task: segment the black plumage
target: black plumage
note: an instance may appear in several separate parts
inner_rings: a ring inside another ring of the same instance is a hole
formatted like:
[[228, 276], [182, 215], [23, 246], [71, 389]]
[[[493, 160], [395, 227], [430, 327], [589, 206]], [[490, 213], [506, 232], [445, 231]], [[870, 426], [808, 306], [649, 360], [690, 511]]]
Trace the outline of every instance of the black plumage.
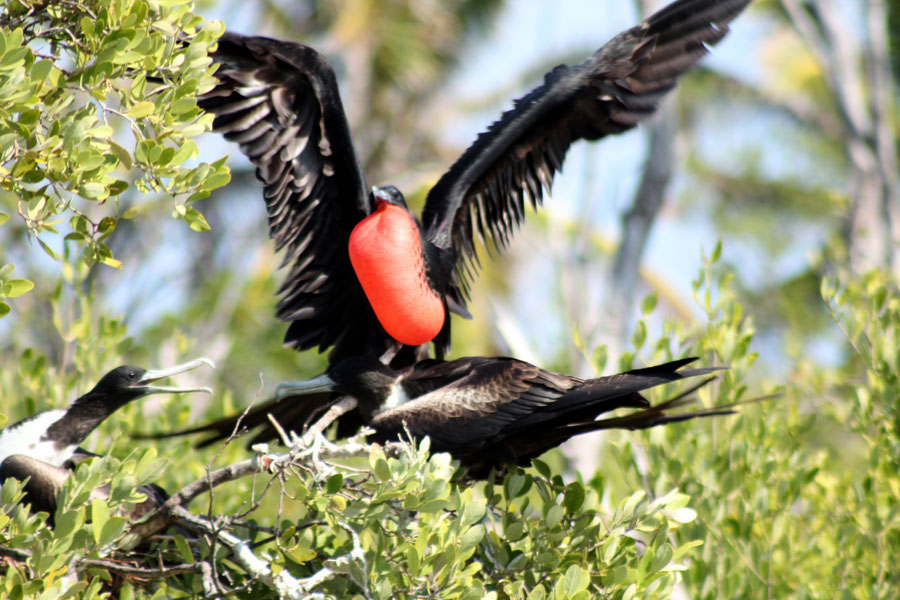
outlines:
[[[372, 212], [377, 201], [367, 188], [332, 69], [314, 49], [297, 43], [225, 33], [212, 57], [218, 66], [218, 85], [200, 98], [200, 106], [215, 115], [214, 129], [237, 143], [253, 163], [264, 190], [270, 234], [289, 269], [279, 292], [278, 317], [289, 323], [284, 344], [299, 349], [331, 349], [330, 364], [356, 355], [373, 356], [399, 370], [427, 357], [428, 345], [405, 346], [392, 339], [379, 323], [352, 268], [347, 249], [351, 230]], [[545, 76], [544, 83], [523, 97], [471, 145], [429, 192], [419, 228], [427, 284], [439, 294], [449, 310], [465, 315], [466, 286], [474, 271], [476, 234], [502, 248], [524, 216], [524, 202], [539, 203], [560, 168], [570, 145], [580, 139], [594, 140], [629, 129], [653, 112], [678, 78], [728, 33], [728, 25], [752, 0], [679, 0], [619, 35], [578, 66], [558, 66]], [[324, 392], [301, 403], [272, 401], [200, 428], [228, 437], [240, 417], [243, 426], [262, 428], [252, 441], [278, 439], [267, 417], [271, 414], [286, 427], [301, 430], [338, 396]], [[350, 435], [363, 421], [354, 411], [340, 418], [339, 435]], [[435, 339], [435, 355], [441, 359], [450, 342], [450, 318]], [[400, 191], [390, 185], [380, 189], [396, 203], [404, 203]]]
[[[362, 420], [375, 431], [368, 439], [381, 443], [402, 438], [406, 430], [415, 438], [431, 437], [432, 450], [449, 452], [469, 469], [470, 477], [484, 477], [493, 468], [511, 464], [524, 464], [575, 435], [608, 428], [641, 429], [700, 417], [733, 414], [732, 407], [727, 406], [680, 413], [671, 412], [689, 401], [688, 395], [712, 378], [661, 404], [652, 407], [640, 392], [659, 385], [715, 372], [721, 368], [683, 368], [696, 358], [681, 359], [661, 365], [588, 380], [546, 370], [514, 358], [470, 357], [449, 361], [425, 360], [397, 371], [370, 357], [354, 357], [332, 365], [325, 375], [307, 381], [282, 383], [278, 390], [278, 397], [333, 391], [356, 398]], [[640, 409], [627, 415], [596, 420], [599, 415], [621, 408]], [[200, 428], [172, 435], [179, 435], [204, 430]], [[220, 434], [202, 444], [222, 438]]]
[[[284, 343], [298, 349], [334, 347], [333, 361], [359, 354], [378, 356], [398, 349], [380, 326], [353, 271], [347, 253], [348, 238], [355, 225], [373, 212], [377, 200], [369, 191], [355, 151], [333, 71], [315, 49], [296, 43], [225, 33], [212, 57], [218, 66], [219, 85], [201, 97], [200, 106], [216, 115], [214, 129], [237, 143], [254, 164], [264, 188], [270, 234], [291, 268], [280, 290], [278, 317], [290, 323]], [[445, 308], [465, 314], [467, 280], [475, 267], [475, 233], [502, 248], [523, 218], [526, 199], [536, 206], [550, 186], [571, 144], [580, 139], [593, 140], [625, 131], [653, 113], [666, 92], [673, 88], [678, 78], [729, 32], [727, 25], [751, 0], [678, 0], [613, 39], [588, 59], [573, 67], [560, 65], [546, 75], [543, 84], [520, 99], [475, 141], [428, 193], [420, 230], [428, 283], [445, 302]], [[434, 342], [438, 358], [450, 344], [448, 317]], [[394, 367], [412, 364], [409, 356]]]

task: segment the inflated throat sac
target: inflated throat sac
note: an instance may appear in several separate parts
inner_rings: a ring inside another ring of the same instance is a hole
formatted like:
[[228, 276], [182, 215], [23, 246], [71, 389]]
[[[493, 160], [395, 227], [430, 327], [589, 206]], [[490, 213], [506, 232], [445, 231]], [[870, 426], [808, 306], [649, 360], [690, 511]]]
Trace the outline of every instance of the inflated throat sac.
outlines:
[[442, 301], [426, 281], [421, 243], [417, 226], [404, 207], [382, 203], [374, 213], [359, 223], [350, 234], [349, 255], [356, 275], [379, 321], [389, 335], [403, 344], [417, 345], [429, 342], [441, 331], [445, 316]]

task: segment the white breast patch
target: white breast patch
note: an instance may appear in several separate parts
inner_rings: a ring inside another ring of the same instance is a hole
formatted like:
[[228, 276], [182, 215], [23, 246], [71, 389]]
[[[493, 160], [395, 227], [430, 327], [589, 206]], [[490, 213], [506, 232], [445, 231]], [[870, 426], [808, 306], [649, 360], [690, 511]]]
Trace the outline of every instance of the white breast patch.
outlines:
[[73, 445], [60, 448], [56, 442], [40, 439], [45, 431], [54, 423], [64, 416], [67, 411], [59, 409], [44, 412], [32, 418], [0, 432], [0, 463], [12, 454], [22, 454], [51, 464], [60, 467], [71, 458], [77, 446]]

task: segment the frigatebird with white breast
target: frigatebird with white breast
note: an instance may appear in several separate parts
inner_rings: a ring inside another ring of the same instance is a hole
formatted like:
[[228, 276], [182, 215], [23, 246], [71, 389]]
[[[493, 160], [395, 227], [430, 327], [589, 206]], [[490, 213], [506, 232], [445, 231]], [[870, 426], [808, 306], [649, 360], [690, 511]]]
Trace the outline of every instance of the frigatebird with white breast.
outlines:
[[[18, 479], [31, 478], [26, 486], [27, 499], [37, 510], [47, 510], [52, 516], [55, 505], [55, 493], [60, 484], [60, 469], [71, 470], [81, 461], [95, 455], [79, 447], [88, 435], [111, 414], [128, 403], [151, 394], [168, 394], [198, 392], [213, 393], [208, 387], [185, 387], [152, 385], [157, 381], [204, 365], [214, 368], [213, 362], [207, 358], [200, 358], [168, 369], [150, 370], [128, 365], [118, 367], [105, 374], [91, 390], [79, 397], [66, 409], [48, 410], [23, 419], [0, 431], [0, 483], [10, 476]], [[156, 489], [148, 488], [148, 494], [156, 494]]]

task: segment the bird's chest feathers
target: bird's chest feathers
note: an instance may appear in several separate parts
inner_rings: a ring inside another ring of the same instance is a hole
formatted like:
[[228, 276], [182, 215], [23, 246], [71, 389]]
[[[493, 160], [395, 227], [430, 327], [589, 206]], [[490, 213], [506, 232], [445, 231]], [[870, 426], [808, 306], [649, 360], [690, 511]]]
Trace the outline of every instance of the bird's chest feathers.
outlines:
[[440, 332], [445, 318], [442, 300], [426, 281], [422, 244], [416, 224], [404, 208], [384, 203], [377, 211], [359, 223], [350, 235], [349, 254], [354, 270], [379, 321], [389, 335], [404, 344], [417, 345], [429, 342]]
[[60, 467], [72, 457], [77, 445], [64, 445], [55, 441], [44, 439], [43, 435], [50, 425], [57, 421], [65, 414], [65, 410], [55, 410], [42, 413], [34, 418], [0, 432], [0, 462], [14, 454], [22, 454]]
[[401, 384], [398, 382], [393, 385], [389, 394], [380, 407], [381, 410], [389, 410], [400, 406], [408, 402], [411, 400]]

